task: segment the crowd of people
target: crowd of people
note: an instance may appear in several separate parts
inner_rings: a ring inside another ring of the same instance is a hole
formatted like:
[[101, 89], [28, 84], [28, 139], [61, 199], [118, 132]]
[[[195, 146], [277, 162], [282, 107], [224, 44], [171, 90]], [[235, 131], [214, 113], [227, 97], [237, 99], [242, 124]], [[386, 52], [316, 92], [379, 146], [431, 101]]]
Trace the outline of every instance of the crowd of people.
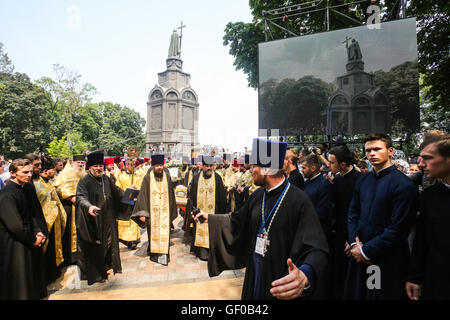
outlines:
[[[242, 299], [332, 299], [343, 300], [402, 299], [450, 299], [450, 243], [444, 235], [450, 224], [450, 135], [435, 131], [426, 134], [420, 147], [420, 155], [407, 157], [399, 150], [394, 149], [390, 137], [383, 134], [368, 135], [364, 141], [364, 160], [344, 143], [334, 145], [328, 150], [326, 143], [318, 148], [289, 149], [285, 142], [255, 138], [250, 152], [238, 159], [231, 154], [200, 155], [183, 161], [179, 176], [175, 176], [169, 171], [167, 158], [162, 154], [153, 154], [150, 158], [134, 159], [118, 156], [105, 158], [102, 152], [76, 156], [69, 160], [53, 159], [46, 155], [28, 154], [12, 161], [0, 160], [0, 299], [42, 299], [48, 295], [46, 287], [60, 276], [64, 266], [75, 265], [79, 266], [81, 278], [90, 284], [106, 281], [111, 273], [121, 273], [119, 242], [135, 251], [140, 243], [141, 230], [146, 229], [148, 237], [147, 253], [151, 261], [167, 266], [170, 262], [171, 230], [175, 229], [174, 220], [181, 214], [185, 241], [193, 255], [208, 262], [208, 273], [212, 278], [225, 270], [246, 268]], [[180, 205], [178, 191], [185, 192], [186, 201]]]

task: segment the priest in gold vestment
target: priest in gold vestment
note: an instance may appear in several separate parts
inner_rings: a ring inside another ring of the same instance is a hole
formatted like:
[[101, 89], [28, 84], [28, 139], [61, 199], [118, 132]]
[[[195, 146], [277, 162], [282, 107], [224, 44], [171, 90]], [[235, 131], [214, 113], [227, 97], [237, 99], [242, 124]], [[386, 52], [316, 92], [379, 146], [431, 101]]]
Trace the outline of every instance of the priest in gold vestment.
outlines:
[[[119, 241], [126, 245], [129, 249], [134, 250], [137, 248], [137, 244], [140, 243], [140, 229], [139, 225], [135, 223], [132, 219], [128, 220], [129, 221], [118, 220], [118, 225]], [[126, 159], [126, 170], [118, 177], [116, 181], [116, 185], [124, 191], [128, 188], [136, 189], [140, 189], [143, 177], [143, 176], [135, 172], [135, 166], [133, 166], [133, 159]], [[133, 207], [129, 205], [129, 212], [133, 211]]]
[[79, 180], [85, 175], [85, 157], [82, 155], [74, 155], [72, 163], [68, 162], [62, 171], [58, 175], [55, 180], [54, 185], [66, 213], [67, 217], [67, 221], [65, 231], [62, 239], [63, 245], [63, 255], [64, 259], [63, 266], [75, 264], [77, 259], [76, 255], [77, 251], [77, 236], [75, 218], [75, 213], [76, 191]]
[[148, 240], [148, 247], [147, 251], [151, 261], [167, 266], [170, 260], [169, 247], [170, 249], [170, 227], [172, 222], [177, 216], [177, 210], [173, 183], [168, 169], [164, 167], [164, 155], [157, 154], [151, 156], [152, 166], [143, 179], [138, 197], [132, 213], [131, 218], [134, 221], [142, 228], [147, 228]]
[[66, 228], [67, 216], [63, 206], [59, 198], [55, 188], [49, 181], [49, 180], [53, 179], [56, 173], [56, 162], [49, 157], [43, 156], [41, 160], [42, 162], [42, 167], [39, 179], [33, 181], [38, 199], [41, 205], [47, 225], [49, 234], [48, 239], [43, 246], [46, 277], [47, 284], [49, 284], [58, 278], [61, 274], [60, 266], [64, 260], [63, 253], [63, 244], [62, 239]]
[[[226, 194], [222, 179], [219, 174], [212, 171], [214, 158], [209, 156], [203, 156], [202, 158], [203, 166], [202, 171], [192, 179], [191, 186], [188, 192], [189, 201], [188, 203], [187, 212], [191, 212], [193, 207], [200, 208], [203, 212], [207, 212], [211, 214], [221, 214], [226, 213]], [[209, 249], [209, 239], [208, 224], [206, 223], [201, 224], [195, 223], [194, 235], [191, 246], [191, 252], [202, 260], [207, 260]]]

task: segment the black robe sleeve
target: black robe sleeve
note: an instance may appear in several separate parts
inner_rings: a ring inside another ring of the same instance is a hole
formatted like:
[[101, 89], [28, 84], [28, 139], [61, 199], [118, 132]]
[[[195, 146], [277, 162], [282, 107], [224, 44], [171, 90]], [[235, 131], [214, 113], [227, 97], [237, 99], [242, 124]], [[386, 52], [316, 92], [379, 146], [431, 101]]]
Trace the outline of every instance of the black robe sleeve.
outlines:
[[222, 179], [219, 174], [215, 173], [214, 172], [215, 176], [216, 187], [215, 185], [216, 194], [215, 198], [216, 200], [215, 209], [215, 213], [218, 214], [226, 213], [226, 208], [227, 204], [226, 193], [224, 185]]
[[6, 228], [12, 237], [17, 241], [21, 242], [23, 245], [31, 247], [34, 243], [36, 241], [36, 237], [33, 231], [28, 228], [25, 228], [22, 218], [15, 200], [12, 196], [6, 195], [0, 198], [0, 221]]
[[191, 212], [193, 209], [193, 208], [197, 207], [197, 197], [198, 183], [199, 175], [197, 174], [198, 175], [194, 175], [188, 188], [188, 195], [187, 195], [189, 200], [188, 203], [187, 212]]
[[409, 266], [408, 281], [417, 284], [422, 284], [424, 277], [426, 261], [429, 249], [429, 244], [427, 240], [426, 233], [425, 222], [427, 213], [423, 204], [423, 196], [420, 199], [420, 213], [416, 220], [415, 229], [415, 235]]
[[114, 210], [112, 211], [116, 214], [115, 219], [126, 221], [130, 220], [130, 216], [132, 212], [132, 210], [129, 205], [121, 202], [122, 198], [123, 198], [124, 192], [120, 187], [116, 186], [113, 179], [105, 175], [103, 176], [106, 182], [107, 179], [110, 186], [111, 194], [112, 201], [114, 205]]
[[164, 168], [166, 175], [168, 183], [169, 200], [170, 220], [171, 223], [176, 219], [178, 215], [177, 211], [175, 194], [175, 190], [176, 184], [172, 181], [169, 170], [166, 168]]
[[23, 187], [23, 192], [28, 202], [29, 203], [35, 228], [34, 231], [36, 233], [43, 232], [44, 236], [48, 238], [49, 234], [47, 225], [42, 208], [37, 196], [35, 188], [33, 183], [26, 183]]
[[140, 191], [131, 216], [131, 219], [138, 224], [142, 228], [147, 228], [147, 223], [140, 220], [140, 217], [144, 217], [148, 220], [150, 218], [150, 214], [149, 210], [150, 206], [150, 173], [154, 168], [150, 168], [144, 177], [141, 186]]
[[84, 242], [93, 243], [99, 238], [99, 232], [100, 232], [98, 219], [90, 215], [88, 211], [90, 207], [94, 205], [89, 200], [89, 176], [87, 175], [81, 178], [77, 186], [76, 199], [76, 218], [77, 236], [79, 240]]
[[291, 249], [290, 256], [297, 267], [299, 267], [304, 264], [307, 264], [311, 266], [315, 274], [317, 279], [321, 279], [324, 274], [328, 261], [329, 250], [325, 235], [322, 228], [313, 204], [311, 201], [305, 199], [302, 205], [299, 209], [299, 219], [296, 230]]
[[246, 202], [241, 209], [233, 213], [213, 215], [208, 215], [208, 223], [210, 239], [209, 244], [208, 271], [210, 277], [218, 276], [222, 271], [239, 269], [245, 267], [250, 253], [250, 243], [249, 232], [244, 232], [249, 229], [248, 224], [250, 220], [250, 215], [249, 202]]

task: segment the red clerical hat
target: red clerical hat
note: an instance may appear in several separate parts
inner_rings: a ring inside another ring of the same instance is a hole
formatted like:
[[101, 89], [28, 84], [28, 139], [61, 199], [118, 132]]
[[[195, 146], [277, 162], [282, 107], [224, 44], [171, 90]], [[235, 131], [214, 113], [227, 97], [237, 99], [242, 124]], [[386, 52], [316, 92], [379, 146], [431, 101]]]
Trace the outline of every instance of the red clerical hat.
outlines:
[[114, 164], [114, 158], [106, 158], [105, 160], [105, 164], [108, 165]]

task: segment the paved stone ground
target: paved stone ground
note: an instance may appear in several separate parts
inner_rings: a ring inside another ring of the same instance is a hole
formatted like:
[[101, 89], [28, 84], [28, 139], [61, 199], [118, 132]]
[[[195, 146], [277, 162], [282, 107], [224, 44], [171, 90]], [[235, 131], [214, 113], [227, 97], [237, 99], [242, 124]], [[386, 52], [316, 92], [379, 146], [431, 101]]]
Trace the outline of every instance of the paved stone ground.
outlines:
[[[140, 243], [137, 250], [130, 250], [124, 245], [120, 243], [120, 251], [122, 266], [122, 274], [110, 274], [107, 281], [103, 283], [96, 283], [90, 286], [85, 281], [80, 281], [78, 268], [74, 265], [63, 269], [63, 275], [48, 287], [49, 293], [48, 300], [59, 299], [69, 300], [74, 299], [214, 299], [240, 299], [244, 274], [244, 270], [223, 271], [218, 277], [210, 278], [208, 274], [206, 261], [202, 261], [191, 254], [189, 244], [185, 244], [184, 233], [181, 229], [182, 219], [180, 215], [174, 222], [175, 228], [171, 233], [170, 261], [168, 267], [150, 261], [146, 253], [148, 240], [146, 231], [142, 230]], [[185, 297], [188, 292], [191, 298]]]

